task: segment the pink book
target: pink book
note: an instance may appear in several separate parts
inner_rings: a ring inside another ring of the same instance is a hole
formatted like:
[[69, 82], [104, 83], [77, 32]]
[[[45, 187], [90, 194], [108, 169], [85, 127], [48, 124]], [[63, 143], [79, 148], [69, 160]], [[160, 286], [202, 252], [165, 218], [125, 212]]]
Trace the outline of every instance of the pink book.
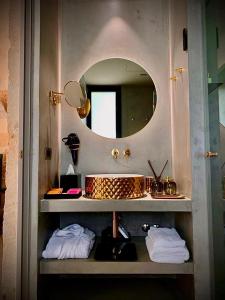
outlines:
[[68, 190], [67, 193], [68, 194], [77, 194], [81, 193], [81, 188], [72, 188]]

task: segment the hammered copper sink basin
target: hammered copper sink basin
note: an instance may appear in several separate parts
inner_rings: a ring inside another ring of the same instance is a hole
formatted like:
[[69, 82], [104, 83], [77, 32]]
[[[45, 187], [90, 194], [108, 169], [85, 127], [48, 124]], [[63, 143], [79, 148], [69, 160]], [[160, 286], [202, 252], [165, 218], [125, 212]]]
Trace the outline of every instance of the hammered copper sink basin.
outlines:
[[143, 197], [144, 193], [144, 176], [136, 174], [93, 174], [85, 176], [85, 193], [86, 197], [94, 199], [131, 199]]

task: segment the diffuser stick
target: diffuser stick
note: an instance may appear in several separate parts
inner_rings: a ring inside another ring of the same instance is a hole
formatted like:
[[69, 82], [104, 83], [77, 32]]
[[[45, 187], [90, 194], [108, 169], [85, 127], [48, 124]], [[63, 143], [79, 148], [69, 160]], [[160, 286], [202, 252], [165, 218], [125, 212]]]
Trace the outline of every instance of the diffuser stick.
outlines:
[[158, 177], [157, 176], [151, 163], [149, 159], [148, 162], [148, 163], [154, 175], [155, 179], [156, 181]]
[[168, 160], [167, 160], [158, 178], [159, 178], [160, 181], [161, 177], [161, 176], [168, 162]]

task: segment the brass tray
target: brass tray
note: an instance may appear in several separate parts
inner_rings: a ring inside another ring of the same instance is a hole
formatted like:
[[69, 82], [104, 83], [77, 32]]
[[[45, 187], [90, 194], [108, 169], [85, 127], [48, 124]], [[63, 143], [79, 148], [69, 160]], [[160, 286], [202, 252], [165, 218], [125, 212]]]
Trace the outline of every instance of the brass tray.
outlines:
[[171, 195], [157, 195], [151, 194], [152, 198], [157, 199], [185, 199], [185, 196], [181, 194]]

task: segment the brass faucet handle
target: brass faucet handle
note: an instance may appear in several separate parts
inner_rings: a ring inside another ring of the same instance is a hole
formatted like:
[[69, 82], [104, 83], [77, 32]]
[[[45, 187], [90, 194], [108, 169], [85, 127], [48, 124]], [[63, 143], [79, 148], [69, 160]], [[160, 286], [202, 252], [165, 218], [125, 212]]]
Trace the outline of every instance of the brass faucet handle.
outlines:
[[123, 151], [123, 155], [125, 158], [129, 158], [131, 156], [131, 152], [130, 149], [126, 148], [128, 149], [126, 149]]
[[117, 148], [113, 148], [111, 152], [112, 155], [114, 159], [117, 159], [119, 155], [119, 150]]

